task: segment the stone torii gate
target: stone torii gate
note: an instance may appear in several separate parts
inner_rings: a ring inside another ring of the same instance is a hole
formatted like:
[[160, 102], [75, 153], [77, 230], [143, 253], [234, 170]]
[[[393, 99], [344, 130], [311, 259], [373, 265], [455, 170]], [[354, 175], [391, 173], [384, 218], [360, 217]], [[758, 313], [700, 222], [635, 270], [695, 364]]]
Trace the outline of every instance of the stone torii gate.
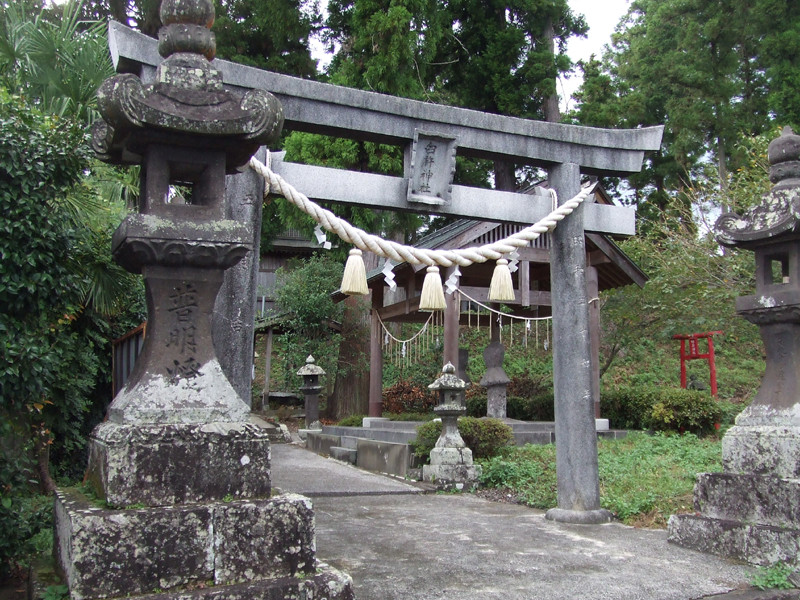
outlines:
[[[309, 81], [218, 60], [213, 64], [222, 74], [225, 85], [235, 90], [261, 89], [270, 91], [282, 103], [286, 129], [396, 145], [405, 148], [404, 178], [354, 172], [276, 161], [271, 168], [311, 199], [346, 203], [383, 209], [451, 215], [491, 221], [531, 224], [548, 214], [553, 207], [547, 197], [451, 185], [455, 154], [546, 167], [551, 187], [557, 192], [560, 204], [580, 193], [581, 174], [624, 175], [640, 171], [645, 151], [659, 149], [663, 127], [628, 130], [608, 130], [528, 120], [427, 103]], [[558, 506], [547, 513], [548, 518], [564, 522], [595, 523], [608, 521], [611, 514], [600, 509], [595, 425], [591, 386], [591, 368], [584, 232], [627, 235], [635, 234], [635, 212], [630, 208], [584, 204], [552, 232], [552, 286], [554, 349], [554, 378], [558, 487]], [[249, 399], [250, 371], [240, 366], [252, 364], [252, 324], [258, 244], [251, 256], [241, 261], [237, 277], [227, 277], [217, 305], [228, 303], [220, 315], [215, 315], [215, 344], [224, 370], [245, 400]], [[116, 70], [137, 74], [144, 82], [153, 81], [160, 58], [156, 41], [117, 23], [111, 23], [108, 36]], [[253, 177], [250, 173], [229, 178], [228, 187], [245, 197], [242, 213], [258, 220], [257, 189], [241, 184], [241, 177]], [[425, 148], [437, 147], [437, 171], [423, 180]], [[376, 377], [371, 386], [381, 385]]]

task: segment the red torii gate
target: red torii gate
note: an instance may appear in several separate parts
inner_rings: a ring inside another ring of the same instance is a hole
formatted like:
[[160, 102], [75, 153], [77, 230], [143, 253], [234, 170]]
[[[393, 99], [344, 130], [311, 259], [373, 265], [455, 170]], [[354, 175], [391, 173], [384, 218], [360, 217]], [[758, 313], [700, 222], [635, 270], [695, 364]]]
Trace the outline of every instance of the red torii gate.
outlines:
[[[673, 339], [679, 339], [681, 343], [680, 352], [680, 382], [683, 389], [687, 388], [686, 363], [688, 360], [701, 359], [707, 359], [709, 364], [710, 374], [710, 383], [712, 396], [717, 397], [717, 387], [715, 357], [713, 339], [713, 335], [722, 335], [723, 331], [712, 331], [712, 332], [689, 334], [679, 334], [673, 335]], [[700, 353], [698, 340], [706, 338], [708, 342], [708, 351], [705, 353]], [[688, 352], [685, 346], [688, 340]]]

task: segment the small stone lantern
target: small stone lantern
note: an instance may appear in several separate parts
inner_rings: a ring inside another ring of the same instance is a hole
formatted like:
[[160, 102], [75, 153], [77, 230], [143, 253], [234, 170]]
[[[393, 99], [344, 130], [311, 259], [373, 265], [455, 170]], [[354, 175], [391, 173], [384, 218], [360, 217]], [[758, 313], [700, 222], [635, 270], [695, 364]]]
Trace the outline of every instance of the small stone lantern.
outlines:
[[307, 429], [320, 429], [319, 422], [319, 394], [322, 388], [320, 381], [320, 376], [325, 375], [325, 371], [315, 363], [314, 357], [309, 355], [306, 360], [306, 364], [298, 370], [297, 375], [303, 376], [303, 384], [300, 389], [304, 392], [305, 406], [305, 423]]
[[429, 386], [429, 389], [439, 392], [439, 400], [434, 412], [442, 419], [442, 432], [431, 452], [429, 465], [423, 466], [423, 480], [436, 484], [440, 490], [463, 490], [477, 487], [481, 471], [480, 467], [473, 464], [472, 451], [467, 447], [458, 430], [457, 422], [459, 417], [466, 414], [464, 394], [467, 384], [455, 374], [455, 368], [450, 362], [443, 367], [442, 376]]

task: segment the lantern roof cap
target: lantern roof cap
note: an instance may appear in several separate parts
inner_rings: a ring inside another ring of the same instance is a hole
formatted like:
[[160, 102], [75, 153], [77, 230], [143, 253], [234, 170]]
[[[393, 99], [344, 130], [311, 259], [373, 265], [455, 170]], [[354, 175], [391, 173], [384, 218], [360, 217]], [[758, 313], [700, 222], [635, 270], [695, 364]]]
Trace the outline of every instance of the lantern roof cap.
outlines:
[[799, 237], [800, 225], [800, 137], [789, 127], [784, 127], [780, 136], [770, 143], [768, 151], [768, 158], [770, 165], [770, 179], [775, 186], [761, 197], [761, 202], [740, 215], [732, 212], [721, 215], [715, 224], [714, 228], [717, 239], [722, 245], [734, 247], [752, 248], [764, 245], [771, 240], [778, 241]]
[[467, 383], [455, 374], [456, 370], [453, 364], [449, 362], [442, 368], [442, 375], [427, 387], [430, 389], [435, 391], [440, 390], [444, 391], [449, 390], [458, 391], [463, 390], [467, 387]]

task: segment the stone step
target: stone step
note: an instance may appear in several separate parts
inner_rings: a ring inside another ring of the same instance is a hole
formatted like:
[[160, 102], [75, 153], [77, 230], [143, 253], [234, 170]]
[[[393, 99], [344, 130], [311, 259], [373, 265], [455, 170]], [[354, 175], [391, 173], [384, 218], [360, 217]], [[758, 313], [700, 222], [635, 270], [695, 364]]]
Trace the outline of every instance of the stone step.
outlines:
[[333, 426], [324, 426], [321, 432], [325, 435], [340, 436], [345, 436], [396, 443], [408, 443], [416, 438], [416, 430], [408, 431], [377, 428], [351, 427]]
[[705, 516], [717, 519], [739, 521], [785, 528], [800, 527], [800, 480], [788, 479], [752, 474], [716, 473], [700, 473], [695, 488], [695, 509]]
[[337, 446], [330, 447], [330, 457], [334, 459], [349, 463], [355, 465], [357, 456], [357, 449], [352, 448]]
[[309, 430], [306, 435], [306, 448], [318, 454], [326, 456], [330, 456], [330, 449], [333, 447], [342, 445], [340, 436], [321, 433], [311, 430]]
[[744, 561], [761, 566], [768, 566], [780, 561], [796, 564], [800, 555], [800, 529], [796, 529], [746, 523], [739, 521], [720, 519], [691, 514], [671, 515], [668, 524], [668, 541], [690, 549]]
[[396, 443], [363, 439], [358, 439], [357, 450], [356, 466], [369, 471], [406, 477], [412, 465], [413, 455], [409, 445], [402, 443]]

